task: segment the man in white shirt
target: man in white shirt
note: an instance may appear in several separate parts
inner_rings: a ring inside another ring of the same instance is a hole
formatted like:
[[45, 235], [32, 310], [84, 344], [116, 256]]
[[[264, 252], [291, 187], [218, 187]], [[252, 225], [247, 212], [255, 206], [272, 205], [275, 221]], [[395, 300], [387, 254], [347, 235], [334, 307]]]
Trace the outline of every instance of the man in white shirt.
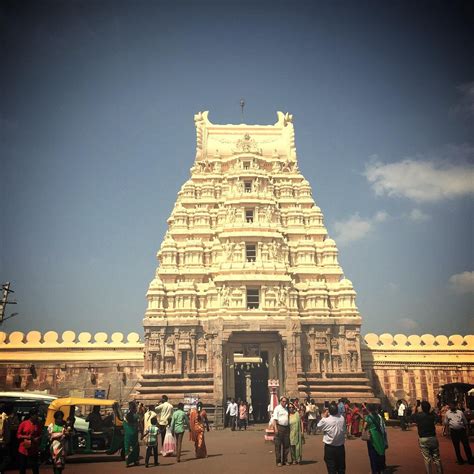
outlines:
[[232, 432], [233, 431], [235, 431], [236, 423], [238, 412], [238, 404], [236, 403], [234, 398], [232, 398], [230, 403], [227, 408], [226, 412], [226, 416], [228, 413], [229, 417], [229, 420]]
[[160, 431], [161, 439], [162, 444], [163, 444], [166, 432], [166, 427], [170, 424], [173, 413], [173, 408], [172, 404], [168, 402], [168, 397], [164, 394], [159, 405], [155, 407], [155, 411], [158, 418], [158, 426]]
[[465, 464], [461, 454], [460, 443], [464, 444], [463, 445], [468, 464], [474, 464], [474, 462], [467, 434], [468, 422], [463, 412], [458, 409], [455, 402], [449, 402], [449, 409], [446, 413], [444, 423], [449, 429], [451, 438], [457, 459], [457, 464]]
[[331, 402], [329, 409], [325, 409], [321, 419], [318, 423], [317, 427], [323, 431], [324, 454], [324, 458], [327, 468], [329, 474], [345, 474], [345, 448], [344, 444], [345, 440], [346, 425], [344, 416], [340, 415], [338, 411], [338, 407], [335, 402]]
[[307, 405], [306, 409], [308, 416], [308, 422], [307, 431], [308, 435], [315, 434], [316, 434], [317, 416], [318, 418], [319, 412], [315, 403], [314, 399], [311, 399], [309, 404]]
[[401, 400], [398, 406], [398, 416], [400, 421], [400, 425], [403, 432], [404, 431], [406, 430], [406, 416], [405, 418], [406, 410], [406, 406], [404, 402], [402, 401]]
[[275, 407], [272, 416], [272, 421], [273, 429], [275, 434], [274, 438], [276, 461], [278, 467], [287, 464], [287, 460], [290, 446], [290, 438], [289, 415], [287, 408], [288, 401], [287, 397], [283, 396], [280, 399], [280, 404]]

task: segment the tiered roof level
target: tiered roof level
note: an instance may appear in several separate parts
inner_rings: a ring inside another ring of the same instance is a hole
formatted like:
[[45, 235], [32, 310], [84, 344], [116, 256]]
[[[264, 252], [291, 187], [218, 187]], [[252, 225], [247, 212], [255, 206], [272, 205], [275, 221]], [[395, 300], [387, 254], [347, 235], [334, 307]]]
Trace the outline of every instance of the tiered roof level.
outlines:
[[193, 319], [283, 316], [328, 322], [328, 318], [349, 318], [352, 323], [360, 324], [352, 283], [344, 277], [338, 262], [338, 251], [334, 240], [328, 238], [321, 210], [315, 203], [309, 182], [303, 177], [298, 167], [292, 118], [291, 114], [278, 112], [278, 122], [273, 125], [216, 125], [209, 121], [207, 111], [194, 116], [197, 133], [196, 155], [190, 178], [182, 187], [168, 222], [168, 229], [157, 256], [159, 264], [147, 294], [148, 302], [145, 319], [150, 324], [159, 319]]

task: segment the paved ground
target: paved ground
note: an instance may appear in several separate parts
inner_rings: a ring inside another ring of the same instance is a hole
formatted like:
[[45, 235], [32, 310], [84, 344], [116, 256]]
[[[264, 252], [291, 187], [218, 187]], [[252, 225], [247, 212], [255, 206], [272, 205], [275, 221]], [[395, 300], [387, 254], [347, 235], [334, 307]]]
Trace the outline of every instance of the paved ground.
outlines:
[[[125, 472], [129, 474], [165, 472], [169, 474], [173, 473], [204, 474], [221, 473], [230, 474], [234, 473], [245, 474], [276, 473], [327, 473], [323, 459], [322, 435], [308, 436], [303, 452], [304, 465], [276, 467], [273, 447], [272, 443], [264, 443], [264, 424], [245, 432], [222, 430], [206, 433], [206, 441], [209, 457], [205, 459], [194, 459], [193, 445], [185, 438], [183, 445], [184, 450], [181, 463], [177, 463], [174, 457], [159, 457], [160, 466], [145, 469], [143, 457], [140, 460], [141, 466], [128, 468], [116, 457], [107, 457], [101, 462], [96, 458], [91, 462], [78, 461], [69, 462], [63, 474], [112, 474]], [[388, 428], [390, 448], [387, 452], [387, 473], [406, 474], [424, 474], [424, 467], [418, 446], [416, 428], [412, 428], [406, 432], [401, 432], [399, 428]], [[358, 439], [346, 441], [347, 474], [365, 474], [370, 472], [366, 443]], [[441, 454], [445, 474], [474, 473], [474, 466], [467, 465], [461, 466], [456, 465], [453, 448], [450, 440], [439, 436]], [[52, 471], [51, 466], [45, 466], [40, 471]], [[141, 447], [141, 455], [145, 455], [145, 448]]]

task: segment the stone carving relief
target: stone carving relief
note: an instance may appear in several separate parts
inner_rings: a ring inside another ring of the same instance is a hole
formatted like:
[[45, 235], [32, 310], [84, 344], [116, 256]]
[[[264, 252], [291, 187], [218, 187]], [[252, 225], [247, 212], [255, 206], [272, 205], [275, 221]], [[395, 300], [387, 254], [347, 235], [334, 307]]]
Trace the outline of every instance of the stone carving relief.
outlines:
[[168, 337], [165, 344], [165, 352], [164, 356], [165, 360], [165, 370], [168, 372], [173, 372], [175, 368], [176, 359], [175, 348], [175, 341], [174, 336], [168, 336]]
[[257, 143], [247, 132], [243, 138], [237, 140], [235, 147], [234, 153], [240, 153], [244, 152], [249, 153], [261, 154], [261, 149], [258, 148]]

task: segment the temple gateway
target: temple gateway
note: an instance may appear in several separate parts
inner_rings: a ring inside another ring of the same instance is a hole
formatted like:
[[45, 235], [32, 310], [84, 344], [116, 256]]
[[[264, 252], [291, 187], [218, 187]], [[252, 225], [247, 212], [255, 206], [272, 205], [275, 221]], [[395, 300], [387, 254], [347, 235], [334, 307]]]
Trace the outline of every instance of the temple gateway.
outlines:
[[278, 383], [279, 391], [293, 397], [311, 396], [321, 403], [344, 395], [352, 401], [375, 401], [371, 385], [361, 365], [360, 335], [361, 319], [355, 302], [356, 292], [339, 265], [337, 245], [328, 235], [321, 210], [314, 201], [310, 185], [298, 168], [292, 115], [278, 112], [278, 121], [273, 125], [217, 125], [209, 121], [207, 111], [194, 116], [197, 135], [196, 155], [190, 178], [182, 187], [168, 222], [168, 229], [157, 255], [159, 265], [147, 293], [148, 305], [144, 320], [145, 342], [145, 365], [138, 389], [138, 398], [153, 403], [166, 393], [173, 402], [197, 394], [215, 413], [216, 422], [222, 419], [222, 408], [227, 397], [239, 397], [252, 402], [256, 416], [267, 411], [269, 380]]

